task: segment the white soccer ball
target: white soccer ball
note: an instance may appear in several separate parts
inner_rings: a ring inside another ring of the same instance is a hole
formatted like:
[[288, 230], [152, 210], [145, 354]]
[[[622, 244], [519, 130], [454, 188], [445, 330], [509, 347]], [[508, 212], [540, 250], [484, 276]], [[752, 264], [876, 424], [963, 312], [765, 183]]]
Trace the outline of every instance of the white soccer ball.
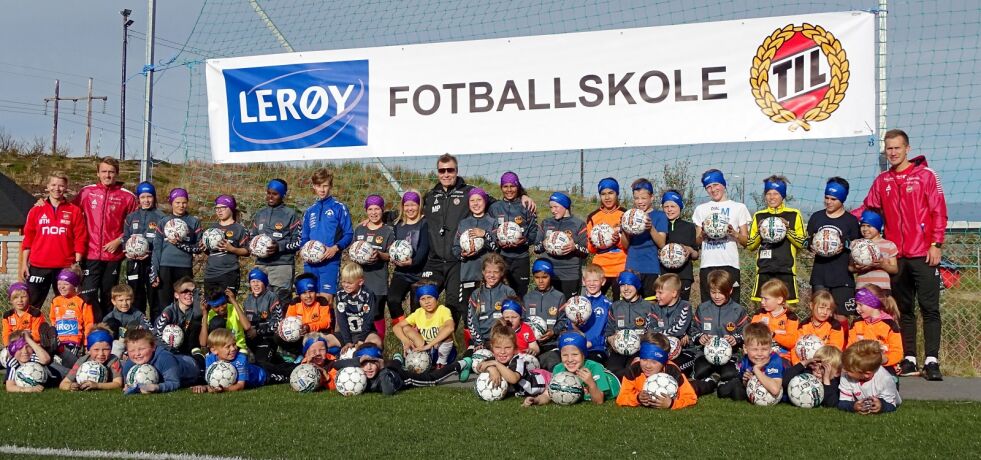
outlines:
[[179, 348], [182, 345], [184, 337], [184, 332], [182, 328], [175, 324], [169, 324], [164, 327], [161, 332], [161, 343], [167, 347], [173, 349]]
[[590, 235], [590, 241], [594, 247], [600, 250], [608, 249], [615, 246], [619, 240], [619, 233], [614, 230], [610, 225], [603, 223], [593, 226]]
[[867, 239], [859, 239], [852, 243], [850, 249], [852, 262], [860, 266], [868, 266], [882, 259], [882, 253], [878, 246], [874, 241]]
[[216, 361], [206, 369], [205, 378], [208, 385], [215, 388], [227, 388], [234, 384], [238, 381], [238, 372], [234, 365], [225, 361]]
[[640, 334], [636, 330], [628, 329], [623, 329], [618, 331], [614, 334], [612, 343], [614, 351], [615, 351], [621, 355], [628, 356], [632, 355], [638, 352], [641, 344]]
[[508, 385], [502, 378], [497, 382], [492, 382], [490, 374], [487, 372], [482, 372], [477, 378], [474, 387], [476, 394], [485, 401], [497, 401], [502, 399], [507, 395]]
[[293, 390], [298, 392], [305, 393], [313, 392], [322, 386], [322, 371], [312, 364], [300, 364], [291, 372], [290, 379], [290, 385]]
[[368, 382], [365, 372], [359, 367], [351, 366], [340, 369], [337, 373], [335, 379], [335, 386], [338, 392], [344, 396], [354, 396], [362, 394], [366, 388]]
[[721, 365], [727, 363], [731, 359], [733, 350], [731, 345], [722, 337], [718, 336], [714, 336], [704, 346], [704, 355], [707, 361], [714, 365]]
[[475, 254], [484, 248], [485, 238], [472, 236], [469, 230], [461, 233], [459, 240], [459, 244], [462, 252], [470, 254]]
[[588, 321], [592, 313], [592, 305], [586, 297], [582, 296], [573, 296], [568, 300], [564, 306], [566, 317], [577, 325], [581, 325]]
[[349, 246], [348, 251], [348, 255], [351, 260], [358, 264], [368, 264], [375, 255], [376, 251], [372, 245], [366, 241], [362, 240], [360, 241], [356, 241]]
[[500, 225], [496, 230], [497, 241], [503, 245], [510, 245], [517, 244], [522, 237], [524, 232], [521, 226], [514, 222], [508, 221]]
[[402, 263], [411, 261], [413, 254], [412, 244], [407, 240], [395, 240], [389, 248], [388, 252], [390, 259], [393, 263]]
[[674, 360], [680, 353], [682, 349], [681, 345], [681, 341], [677, 337], [671, 336], [666, 336], [669, 343], [670, 348], [669, 355], [669, 359]]
[[821, 381], [814, 375], [807, 373], [802, 373], [790, 380], [787, 388], [788, 398], [793, 405], [803, 408], [811, 408], [820, 406], [824, 398], [824, 387]]
[[547, 253], [554, 256], [558, 256], [562, 255], [566, 247], [574, 241], [570, 235], [562, 231], [549, 231], [545, 236], [543, 243], [544, 248]]
[[220, 242], [225, 239], [225, 232], [218, 228], [209, 228], [202, 233], [202, 240], [206, 249], [209, 251], [217, 251]]
[[317, 240], [310, 240], [302, 246], [300, 252], [301, 257], [305, 263], [314, 264], [322, 262], [326, 257], [327, 247], [321, 242]]
[[158, 384], [160, 376], [158, 372], [151, 364], [136, 364], [130, 368], [125, 377], [125, 383], [127, 386], [131, 386], [151, 384]]
[[494, 359], [493, 352], [487, 349], [479, 349], [474, 351], [471, 357], [472, 362], [470, 367], [474, 370], [477, 369], [479, 364], [489, 359], [492, 360]]
[[107, 367], [96, 361], [92, 360], [88, 360], [79, 365], [78, 369], [76, 371], [76, 383], [80, 384], [88, 382], [95, 383], [106, 383], [109, 379], [109, 372]]
[[688, 259], [688, 257], [683, 246], [677, 243], [668, 243], [659, 250], [659, 258], [661, 263], [665, 268], [672, 269], [677, 269], [682, 267]]
[[278, 334], [281, 339], [287, 342], [294, 342], [299, 341], [302, 335], [301, 332], [303, 324], [301, 316], [290, 316], [282, 319], [279, 324], [278, 329]]
[[190, 230], [187, 224], [181, 219], [176, 217], [167, 221], [167, 222], [164, 226], [164, 234], [167, 239], [171, 239], [182, 240], [188, 236]]
[[841, 233], [838, 228], [831, 226], [825, 226], [820, 228], [812, 237], [810, 248], [817, 255], [825, 257], [832, 257], [842, 252], [844, 246]]
[[638, 235], [646, 231], [650, 221], [648, 213], [635, 208], [633, 208], [626, 211], [621, 218], [621, 227], [626, 234], [630, 235]]
[[824, 344], [823, 340], [817, 336], [810, 333], [799, 338], [795, 346], [795, 350], [798, 357], [801, 361], [813, 359], [814, 355]]
[[762, 384], [758, 378], [754, 375], [747, 381], [746, 388], [747, 396], [750, 402], [759, 406], [770, 406], [778, 404], [783, 397], [783, 392], [782, 388], [777, 396], [772, 395]]
[[525, 365], [525, 370], [527, 371], [539, 369], [541, 368], [538, 358], [531, 354], [527, 353], [522, 353], [518, 355], [523, 361]]
[[356, 350], [354, 347], [349, 347], [348, 349], [344, 351], [339, 355], [338, 359], [342, 360], [349, 359], [353, 358]]
[[34, 362], [28, 362], [19, 365], [15, 371], [14, 380], [16, 386], [23, 388], [29, 388], [43, 385], [47, 379], [47, 373], [45, 368], [41, 364]]
[[0, 368], [6, 368], [7, 364], [11, 357], [6, 347], [0, 347]]
[[261, 234], [256, 236], [250, 241], [249, 248], [251, 254], [256, 257], [260, 258], [269, 257], [272, 253], [269, 249], [269, 245], [275, 241], [267, 234]]
[[708, 238], [714, 240], [721, 240], [727, 238], [729, 229], [729, 223], [727, 218], [720, 213], [711, 213], [703, 222], [702, 227], [703, 231]]
[[787, 234], [787, 227], [779, 217], [772, 216], [764, 219], [759, 224], [759, 228], [758, 229], [760, 237], [763, 242], [773, 244], [778, 243], [784, 240]]
[[570, 372], [564, 371], [553, 374], [552, 378], [548, 386], [549, 395], [552, 402], [559, 405], [570, 405], [581, 401], [585, 392], [583, 386], [582, 380], [576, 375]]
[[665, 373], [658, 373], [647, 377], [643, 387], [643, 391], [654, 397], [666, 396], [672, 399], [676, 397], [679, 390], [679, 386], [676, 379]]
[[405, 368], [409, 371], [415, 373], [422, 373], [427, 371], [431, 365], [431, 358], [428, 352], [413, 351], [406, 354], [405, 359]]
[[547, 332], [548, 328], [546, 320], [544, 318], [537, 316], [531, 316], [524, 320], [534, 332], [536, 340], [540, 340], [543, 335]]
[[149, 242], [145, 236], [141, 234], [132, 234], [127, 240], [124, 247], [124, 251], [127, 258], [134, 259], [140, 259], [146, 257], [150, 252], [150, 246]]

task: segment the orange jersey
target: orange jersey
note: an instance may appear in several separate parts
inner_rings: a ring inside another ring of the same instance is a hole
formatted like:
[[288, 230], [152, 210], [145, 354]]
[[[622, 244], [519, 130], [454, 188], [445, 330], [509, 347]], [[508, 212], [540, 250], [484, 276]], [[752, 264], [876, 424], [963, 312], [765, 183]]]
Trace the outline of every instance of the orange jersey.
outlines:
[[41, 339], [40, 329], [43, 324], [45, 324], [45, 320], [41, 311], [35, 308], [30, 308], [19, 314], [15, 310], [11, 310], [3, 314], [2, 337], [4, 346], [8, 345], [12, 333], [19, 331], [30, 331], [33, 341], [40, 343]]
[[762, 323], [766, 324], [773, 335], [773, 340], [777, 346], [776, 352], [784, 359], [790, 359], [790, 352], [795, 346], [798, 338], [799, 320], [795, 313], [785, 308], [782, 313], [776, 316], [764, 311], [754, 316], [751, 321], [753, 323]]
[[80, 345], [84, 345], [84, 338], [90, 331], [95, 322], [92, 307], [88, 304], [78, 295], [73, 295], [72, 297], [58, 296], [53, 299], [50, 310], [50, 319], [56, 330], [60, 343], [70, 342]]
[[301, 316], [302, 324], [308, 326], [311, 332], [320, 331], [331, 333], [330, 328], [332, 324], [331, 308], [327, 306], [323, 306], [318, 299], [311, 306], [305, 306], [302, 302], [298, 302], [289, 306], [285, 316]]
[[[838, 322], [833, 320], [823, 322], [819, 325], [815, 326], [812, 321], [808, 321], [799, 326], [798, 333], [798, 337], [802, 337], [808, 335], [814, 335], [818, 337], [827, 345], [833, 346], [843, 351], [844, 349], [844, 332]], [[799, 363], [800, 359], [796, 351], [796, 347], [791, 348], [791, 362], [794, 366]]]
[[[671, 361], [667, 364], [674, 369], [664, 369], [668, 374], [680, 380], [678, 392], [671, 406], [672, 411], [695, 405], [697, 402], [697, 395], [694, 389], [688, 380]], [[638, 373], [639, 375], [635, 379], [630, 379], [626, 376], [622, 377], [620, 392], [616, 400], [617, 406], [632, 407], [638, 407], [640, 404], [638, 398], [639, 393], [643, 390], [647, 377], [642, 373]]]
[[626, 242], [622, 237], [615, 247], [604, 250], [600, 250], [593, 246], [592, 242], [588, 237], [591, 233], [593, 226], [605, 223], [616, 230], [619, 229], [622, 216], [626, 210], [622, 207], [618, 207], [613, 210], [597, 209], [587, 216], [586, 222], [587, 245], [589, 253], [594, 254], [592, 262], [602, 268], [605, 277], [617, 277], [625, 268], [627, 256], [626, 251]]
[[849, 331], [848, 342], [850, 344], [860, 340], [877, 340], [883, 347], [885, 358], [884, 367], [894, 366], [900, 362], [903, 358], [902, 340], [899, 326], [895, 319], [888, 318], [870, 323], [860, 318], [859, 317], [852, 325]]

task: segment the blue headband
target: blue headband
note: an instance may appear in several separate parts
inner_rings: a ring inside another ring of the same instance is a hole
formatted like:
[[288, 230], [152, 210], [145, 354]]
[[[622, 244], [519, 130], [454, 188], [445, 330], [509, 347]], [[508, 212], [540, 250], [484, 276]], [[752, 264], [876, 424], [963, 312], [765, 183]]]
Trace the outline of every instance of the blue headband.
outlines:
[[287, 185], [284, 181], [277, 179], [272, 179], [267, 185], [267, 189], [271, 189], [277, 193], [282, 197], [285, 197], [288, 189]]
[[877, 229], [877, 231], [881, 232], [884, 224], [881, 216], [877, 213], [873, 211], [869, 210], [864, 210], [861, 215], [860, 223], [869, 225]]
[[228, 303], [228, 299], [225, 294], [221, 294], [220, 296], [215, 299], [207, 301], [208, 306], [214, 308]]
[[627, 271], [625, 271], [620, 273], [617, 280], [618, 286], [626, 285], [630, 285], [634, 287], [639, 293], [642, 289], [642, 284], [640, 278], [634, 273]]
[[154, 186], [149, 182], [144, 181], [137, 185], [136, 189], [136, 193], [137, 197], [145, 193], [148, 193], [156, 197], [156, 191]]
[[547, 274], [551, 277], [554, 277], [554, 267], [552, 263], [547, 259], [542, 258], [536, 260], [532, 266], [532, 273], [543, 272]]
[[314, 293], [317, 289], [316, 282], [310, 278], [304, 277], [296, 280], [295, 285], [296, 290], [297, 294], [301, 294], [313, 291]]
[[662, 205], [668, 202], [673, 202], [677, 204], [680, 209], [684, 209], [683, 197], [677, 192], [672, 190], [669, 190], [663, 194], [661, 202]]
[[415, 293], [417, 300], [424, 296], [431, 296], [435, 298], [438, 297], [439, 292], [437, 286], [432, 284], [423, 284], [416, 288]]
[[648, 342], [642, 342], [638, 355], [640, 359], [654, 360], [664, 365], [668, 360], [668, 354], [662, 348], [655, 344]]
[[584, 354], [586, 353], [587, 345], [587, 341], [584, 335], [574, 332], [568, 332], [562, 334], [559, 339], [559, 350], [566, 346], [574, 346], [580, 350]]
[[644, 190], [648, 191], [652, 196], [654, 192], [653, 185], [648, 181], [644, 180], [633, 185], [632, 188], [633, 191]]
[[354, 352], [354, 358], [360, 359], [365, 357], [379, 360], [383, 360], [383, 356], [382, 352], [378, 347], [374, 346], [368, 346], [370, 347], [365, 347], [358, 350]]
[[263, 271], [257, 267], [249, 271], [248, 276], [248, 281], [257, 280], [261, 282], [266, 285], [270, 284], [269, 283], [268, 275]]
[[771, 190], [775, 190], [782, 196], [780, 197], [786, 198], [787, 190], [787, 183], [781, 180], [775, 181], [764, 181], [764, 194]]
[[554, 202], [562, 206], [567, 209], [571, 209], [572, 205], [571, 198], [565, 194], [561, 192], [553, 192], [549, 198], [549, 201]]
[[603, 189], [609, 189], [613, 190], [615, 194], [619, 195], [620, 191], [619, 185], [616, 179], [611, 177], [603, 179], [599, 181], [598, 188], [598, 193], [602, 193]]
[[315, 338], [308, 338], [304, 340], [302, 351], [302, 354], [305, 355], [311, 346], [318, 342], [323, 342], [326, 348], [328, 345], [327, 341], [322, 337], [317, 337]]
[[87, 348], [91, 348], [95, 344], [101, 342], [106, 342], [111, 345], [113, 341], [112, 335], [108, 332], [104, 330], [100, 329], [96, 329], [87, 335], [86, 340], [86, 344]]
[[501, 307], [502, 313], [505, 311], [512, 311], [516, 313], [520, 316], [524, 315], [523, 314], [523, 308], [521, 304], [511, 299], [505, 299], [502, 303]]
[[705, 172], [702, 176], [701, 180], [703, 187], [706, 187], [713, 183], [717, 183], [726, 188], [727, 184], [724, 175], [721, 171], [715, 170], [711, 170]]
[[848, 193], [848, 188], [842, 184], [833, 181], [829, 181], [826, 185], [825, 192], [825, 196], [831, 196], [837, 199], [843, 203], [847, 199]]

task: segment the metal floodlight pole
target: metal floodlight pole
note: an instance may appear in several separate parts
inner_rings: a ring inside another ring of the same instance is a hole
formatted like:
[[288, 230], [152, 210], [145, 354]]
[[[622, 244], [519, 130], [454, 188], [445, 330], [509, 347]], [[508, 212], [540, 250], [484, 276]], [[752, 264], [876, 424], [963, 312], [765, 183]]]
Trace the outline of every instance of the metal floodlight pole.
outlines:
[[120, 12], [123, 19], [123, 37], [122, 48], [121, 71], [120, 96], [120, 127], [119, 150], [119, 160], [125, 160], [126, 155], [125, 136], [126, 138], [125, 127], [126, 95], [127, 52], [128, 46], [128, 29], [135, 21], [128, 19], [132, 12], [130, 9], [125, 9]]
[[155, 16], [156, 0], [148, 0], [148, 16], [146, 50], [145, 96], [144, 117], [144, 134], [143, 157], [141, 163], [141, 172], [140, 177], [141, 181], [151, 181], [151, 146], [152, 112], [153, 71], [155, 35]]

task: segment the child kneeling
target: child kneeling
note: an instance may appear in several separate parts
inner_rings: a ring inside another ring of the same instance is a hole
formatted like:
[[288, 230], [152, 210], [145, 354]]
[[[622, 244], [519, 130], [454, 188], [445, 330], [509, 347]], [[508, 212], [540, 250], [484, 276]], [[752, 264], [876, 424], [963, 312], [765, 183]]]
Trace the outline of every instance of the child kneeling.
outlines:
[[[680, 409], [695, 405], [697, 401], [696, 391], [679, 367], [669, 360], [668, 352], [670, 345], [666, 337], [660, 333], [647, 333], [642, 342], [638, 357], [626, 370], [623, 378], [621, 390], [616, 402], [618, 406], [634, 407], [639, 406], [651, 407], [659, 409]], [[678, 393], [672, 398], [665, 395], [656, 396], [644, 391], [647, 378], [659, 373], [664, 373], [673, 378], [678, 384]]]
[[[59, 389], [67, 391], [109, 390], [122, 388], [123, 384], [122, 366], [118, 357], [111, 353], [114, 340], [112, 334], [108, 328], [101, 324], [96, 324], [86, 336], [87, 353], [78, 359], [60, 384]], [[89, 361], [94, 361], [104, 366], [108, 371], [108, 382], [89, 382], [77, 383], [77, 374], [81, 365]]]
[[[554, 373], [563, 372], [569, 372], [575, 374], [582, 380], [585, 391], [582, 398], [595, 404], [602, 404], [608, 399], [617, 397], [620, 392], [621, 386], [616, 376], [602, 365], [594, 361], [586, 359], [587, 343], [585, 336], [578, 332], [566, 332], [560, 336], [558, 343], [561, 361], [553, 370]], [[523, 406], [544, 405], [551, 402], [551, 396], [547, 388], [541, 395], [525, 398]]]

